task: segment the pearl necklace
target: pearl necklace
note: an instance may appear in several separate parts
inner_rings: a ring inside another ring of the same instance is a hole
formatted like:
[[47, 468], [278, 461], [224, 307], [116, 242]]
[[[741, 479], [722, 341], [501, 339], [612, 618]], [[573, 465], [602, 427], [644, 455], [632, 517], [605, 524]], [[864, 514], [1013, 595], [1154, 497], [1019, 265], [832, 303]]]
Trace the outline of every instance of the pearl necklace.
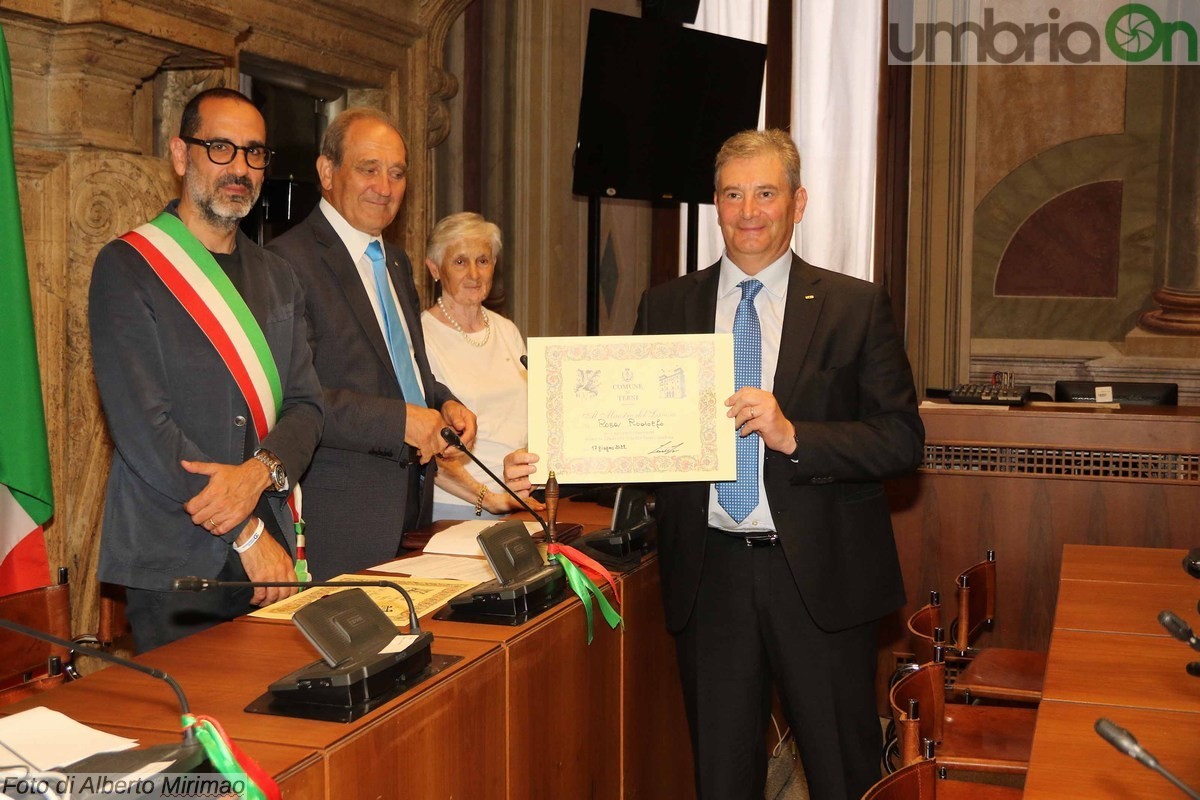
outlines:
[[457, 332], [462, 336], [467, 343], [475, 347], [481, 348], [485, 346], [490, 339], [490, 322], [486, 310], [481, 307], [480, 309], [484, 325], [485, 335], [481, 340], [475, 340], [464, 330], [449, 312], [443, 302], [442, 297], [438, 296], [437, 303], [446, 318]]

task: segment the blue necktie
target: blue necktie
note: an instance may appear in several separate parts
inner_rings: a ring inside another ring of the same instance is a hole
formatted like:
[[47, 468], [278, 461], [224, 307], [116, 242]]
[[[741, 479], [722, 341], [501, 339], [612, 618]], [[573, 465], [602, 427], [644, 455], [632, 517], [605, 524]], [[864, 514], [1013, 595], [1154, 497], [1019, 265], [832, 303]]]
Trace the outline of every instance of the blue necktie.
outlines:
[[401, 322], [399, 312], [392, 295], [382, 247], [378, 241], [374, 239], [368, 246], [366, 253], [372, 263], [374, 279], [378, 298], [384, 319], [387, 346], [405, 401], [414, 405], [425, 406], [425, 400], [418, 381], [410, 353], [408, 340]]
[[[754, 304], [754, 299], [763, 286], [760, 281], [752, 279], [741, 282], [742, 297], [736, 310], [733, 327], [735, 367], [735, 389], [739, 390], [746, 386], [761, 387], [762, 365], [760, 322]], [[758, 437], [753, 434], [743, 437], [736, 434], [736, 449], [737, 481], [717, 482], [718, 502], [734, 521], [740, 523], [758, 506], [759, 497]]]

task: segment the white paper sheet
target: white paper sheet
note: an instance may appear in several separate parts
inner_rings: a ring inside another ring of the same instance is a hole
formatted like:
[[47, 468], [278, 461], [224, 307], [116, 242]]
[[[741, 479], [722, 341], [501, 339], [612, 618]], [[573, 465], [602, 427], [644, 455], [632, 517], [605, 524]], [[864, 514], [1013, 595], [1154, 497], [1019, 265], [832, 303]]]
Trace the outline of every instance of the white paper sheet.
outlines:
[[[497, 521], [476, 521], [472, 520], [457, 523], [434, 535], [424, 548], [424, 553], [432, 554], [485, 557], [476, 539], [479, 534], [491, 526], [496, 525]], [[539, 523], [529, 521], [524, 523], [530, 534], [540, 533], [542, 529]]]
[[119, 752], [137, 747], [139, 741], [106, 733], [82, 724], [59, 712], [41, 706], [0, 718], [0, 762], [5, 765], [27, 763], [37, 770], [44, 771], [64, 766], [99, 753]]
[[486, 559], [457, 556], [423, 554], [389, 562], [381, 566], [372, 568], [372, 571], [431, 578], [452, 579], [471, 582], [474, 586], [497, 578]]

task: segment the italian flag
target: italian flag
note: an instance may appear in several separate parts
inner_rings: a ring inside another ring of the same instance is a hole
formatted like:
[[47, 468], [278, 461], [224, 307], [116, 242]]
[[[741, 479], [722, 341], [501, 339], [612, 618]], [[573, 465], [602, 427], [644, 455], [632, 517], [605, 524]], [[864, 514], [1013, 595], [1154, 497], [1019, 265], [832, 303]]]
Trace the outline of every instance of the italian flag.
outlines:
[[13, 101], [9, 56], [4, 33], [0, 27], [0, 595], [49, 585], [50, 575], [42, 527], [54, 511], [46, 433], [15, 168], [13, 144]]

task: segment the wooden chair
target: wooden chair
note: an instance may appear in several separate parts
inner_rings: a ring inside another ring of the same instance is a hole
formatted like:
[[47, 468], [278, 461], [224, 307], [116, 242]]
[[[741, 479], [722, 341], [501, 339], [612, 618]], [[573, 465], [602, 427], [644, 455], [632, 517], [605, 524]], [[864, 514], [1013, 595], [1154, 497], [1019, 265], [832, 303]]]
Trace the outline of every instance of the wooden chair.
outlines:
[[[53, 687], [64, 681], [71, 656], [69, 649], [34, 639], [16, 632], [0, 628], [0, 706]], [[66, 568], [59, 568], [57, 585], [0, 596], [0, 618], [14, 622], [67, 639], [71, 636], [69, 583]]]
[[972, 650], [971, 643], [984, 628], [992, 623], [995, 613], [997, 586], [995, 551], [988, 550], [985, 560], [971, 567], [959, 575], [956, 581], [958, 617], [951, 627], [954, 633], [953, 650], [970, 659], [955, 677], [955, 688], [968, 700], [983, 699], [1037, 704], [1041, 699], [1046, 665], [1046, 654], [1040, 651], [991, 647]]
[[907, 625], [910, 646], [914, 652], [916, 666], [941, 659], [936, 654], [939, 647], [944, 648], [947, 644], [944, 631], [940, 601], [940, 593], [931, 590], [929, 603], [921, 607], [908, 618]]
[[1017, 800], [1024, 793], [1018, 788], [968, 781], [947, 780], [940, 774], [945, 772], [934, 760], [920, 760], [883, 778], [864, 794], [862, 800]]
[[1022, 774], [1027, 773], [1036, 716], [1036, 709], [1011, 706], [980, 706], [945, 702], [946, 665], [938, 661], [922, 665], [896, 682], [890, 693], [890, 704], [896, 733], [888, 752], [895, 752], [901, 765], [907, 766], [925, 758], [935, 758], [943, 767], [971, 771]]

